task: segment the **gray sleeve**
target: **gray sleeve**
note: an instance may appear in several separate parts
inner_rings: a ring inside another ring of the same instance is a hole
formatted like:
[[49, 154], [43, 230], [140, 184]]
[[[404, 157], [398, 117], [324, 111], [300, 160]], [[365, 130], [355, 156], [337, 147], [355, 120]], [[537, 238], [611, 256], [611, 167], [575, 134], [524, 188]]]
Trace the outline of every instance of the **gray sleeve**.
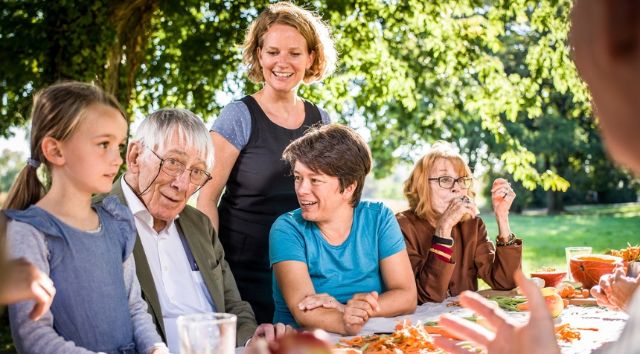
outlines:
[[223, 109], [218, 117], [214, 122], [210, 130], [222, 135], [228, 142], [235, 146], [238, 150], [242, 150], [248, 142], [251, 131], [251, 117], [248, 107], [242, 101], [234, 101], [223, 108]]
[[319, 107], [318, 107], [321, 116], [322, 122], [323, 125], [330, 124], [331, 122], [331, 118], [329, 114], [323, 109]]
[[[77, 346], [71, 341], [67, 341], [56, 332], [53, 327], [53, 315], [49, 310], [37, 321], [33, 321], [28, 317], [34, 305], [34, 301], [25, 301], [9, 306], [9, 313], [10, 323], [13, 340], [19, 353], [59, 354], [87, 354], [92, 352]], [[30, 225], [16, 221], [10, 221], [7, 228], [7, 239], [10, 258], [25, 258], [45, 274], [50, 275], [48, 260], [48, 251], [44, 235]]]
[[142, 299], [140, 286], [136, 275], [135, 264], [133, 255], [131, 254], [123, 264], [124, 279], [126, 288], [128, 292], [128, 298], [129, 308], [133, 324], [134, 334], [134, 339], [139, 352], [142, 353], [150, 353], [153, 349], [166, 348], [166, 346], [157, 332], [156, 328], [151, 316], [148, 312], [148, 308], [146, 302]]

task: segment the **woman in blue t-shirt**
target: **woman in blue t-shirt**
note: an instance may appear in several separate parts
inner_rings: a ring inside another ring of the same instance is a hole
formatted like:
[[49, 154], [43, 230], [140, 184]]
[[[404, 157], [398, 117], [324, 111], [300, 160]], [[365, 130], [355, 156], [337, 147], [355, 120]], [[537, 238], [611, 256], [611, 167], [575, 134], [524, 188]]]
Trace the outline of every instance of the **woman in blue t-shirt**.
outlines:
[[311, 130], [291, 143], [284, 151], [283, 158], [291, 165], [295, 183], [295, 191], [300, 208], [280, 216], [272, 226], [270, 234], [270, 262], [274, 270], [273, 288], [275, 305], [274, 321], [305, 327], [319, 328], [335, 333], [351, 335], [357, 334], [370, 317], [390, 317], [414, 312], [416, 307], [416, 289], [402, 234], [391, 210], [380, 203], [360, 201], [364, 180], [371, 167], [371, 154], [365, 142], [353, 129], [336, 124], [331, 124]]

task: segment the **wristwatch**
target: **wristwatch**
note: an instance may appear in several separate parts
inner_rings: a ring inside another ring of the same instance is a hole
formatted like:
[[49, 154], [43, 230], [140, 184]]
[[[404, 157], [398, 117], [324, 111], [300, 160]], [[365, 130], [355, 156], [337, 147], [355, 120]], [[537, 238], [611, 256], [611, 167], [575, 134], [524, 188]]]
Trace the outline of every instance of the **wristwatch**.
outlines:
[[435, 235], [433, 235], [432, 240], [432, 242], [441, 244], [446, 246], [451, 247], [454, 245], [454, 240], [451, 238], [445, 238]]

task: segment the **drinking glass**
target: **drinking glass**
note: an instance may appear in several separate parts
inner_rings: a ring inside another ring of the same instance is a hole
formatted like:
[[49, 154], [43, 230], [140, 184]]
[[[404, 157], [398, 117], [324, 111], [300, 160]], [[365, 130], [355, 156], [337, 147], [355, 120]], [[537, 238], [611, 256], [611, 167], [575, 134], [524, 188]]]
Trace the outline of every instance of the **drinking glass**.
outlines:
[[567, 266], [567, 279], [568, 279], [573, 282], [573, 278], [571, 272], [570, 265], [570, 261], [572, 257], [580, 255], [587, 255], [592, 253], [592, 247], [584, 246], [580, 246], [582, 247], [566, 247], [565, 250]]
[[237, 319], [236, 315], [224, 313], [202, 313], [182, 316], [178, 317], [177, 324], [180, 340], [180, 350], [182, 354], [231, 354], [235, 353], [236, 334], [236, 323]]

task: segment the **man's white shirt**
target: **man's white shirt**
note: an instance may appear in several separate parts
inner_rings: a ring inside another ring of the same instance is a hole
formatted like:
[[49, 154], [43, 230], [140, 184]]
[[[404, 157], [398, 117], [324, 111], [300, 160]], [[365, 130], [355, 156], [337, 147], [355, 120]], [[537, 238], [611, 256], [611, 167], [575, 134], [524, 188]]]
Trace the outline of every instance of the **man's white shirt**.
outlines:
[[176, 322], [178, 316], [197, 313], [215, 312], [215, 307], [201, 275], [199, 271], [193, 271], [178, 232], [175, 219], [168, 223], [164, 229], [157, 233], [153, 227], [153, 217], [123, 178], [121, 183], [126, 201], [134, 217], [137, 231], [145, 251], [146, 257], [152, 273], [162, 312], [167, 342], [171, 353], [180, 353], [180, 342]]

